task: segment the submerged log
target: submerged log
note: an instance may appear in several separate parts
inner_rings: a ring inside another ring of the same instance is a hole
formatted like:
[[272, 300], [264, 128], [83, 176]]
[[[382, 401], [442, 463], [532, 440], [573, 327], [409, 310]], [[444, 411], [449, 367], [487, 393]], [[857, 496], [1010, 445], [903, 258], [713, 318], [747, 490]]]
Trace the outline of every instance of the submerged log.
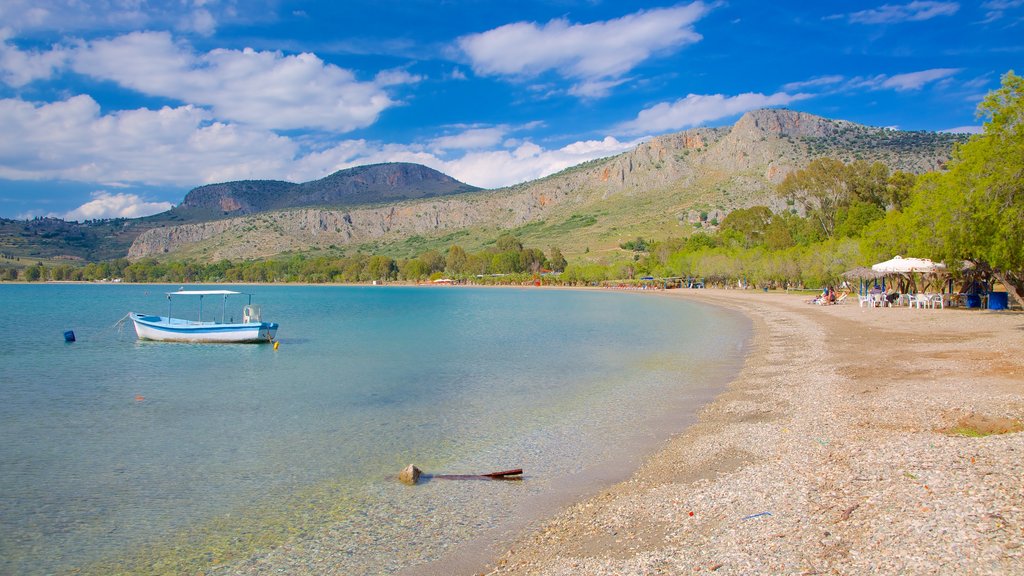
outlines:
[[523, 469], [519, 468], [480, 474], [425, 474], [419, 468], [411, 464], [399, 473], [398, 477], [400, 481], [406, 484], [413, 485], [417, 484], [421, 478], [426, 480], [433, 479], [464, 480], [523, 480]]
[[435, 475], [429, 477], [434, 478], [457, 480], [522, 480], [523, 469], [519, 468], [496, 472], [480, 474], [454, 475], [449, 474]]

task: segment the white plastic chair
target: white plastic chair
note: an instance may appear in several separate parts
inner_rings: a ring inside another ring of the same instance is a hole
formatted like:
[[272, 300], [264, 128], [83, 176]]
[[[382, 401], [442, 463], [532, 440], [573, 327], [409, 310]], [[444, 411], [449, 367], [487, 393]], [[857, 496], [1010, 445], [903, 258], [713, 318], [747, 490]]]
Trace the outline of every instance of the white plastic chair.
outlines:
[[928, 295], [920, 293], [915, 295], [912, 305], [917, 308], [923, 308], [927, 307], [931, 305], [931, 301]]

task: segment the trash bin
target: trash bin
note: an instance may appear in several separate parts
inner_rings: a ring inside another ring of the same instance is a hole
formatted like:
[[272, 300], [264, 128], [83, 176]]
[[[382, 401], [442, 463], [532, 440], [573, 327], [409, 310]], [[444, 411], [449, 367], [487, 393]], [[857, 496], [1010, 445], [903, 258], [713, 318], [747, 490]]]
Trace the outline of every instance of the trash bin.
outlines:
[[981, 308], [981, 296], [978, 294], [967, 294], [966, 297], [965, 304], [967, 308]]
[[1008, 292], [988, 292], [988, 309], [993, 310], [1006, 310], [1008, 307]]

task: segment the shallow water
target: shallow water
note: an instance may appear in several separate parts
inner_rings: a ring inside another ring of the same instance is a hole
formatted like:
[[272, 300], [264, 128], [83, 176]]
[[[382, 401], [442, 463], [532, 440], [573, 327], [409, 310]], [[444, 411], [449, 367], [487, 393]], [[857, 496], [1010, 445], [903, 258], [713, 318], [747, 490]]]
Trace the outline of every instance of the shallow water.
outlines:
[[[387, 573], [438, 557], [477, 534], [526, 513], [530, 503], [564, 489], [565, 480], [647, 450], [687, 417], [732, 375], [739, 364], [750, 325], [738, 315], [678, 300], [599, 292], [467, 288], [248, 286], [266, 319], [280, 323], [278, 351], [267, 345], [199, 345], [138, 342], [129, 324], [116, 324], [128, 311], [165, 313], [164, 293], [179, 286], [125, 285], [2, 285], [0, 316], [8, 330], [0, 355], [0, 573], [92, 572], [189, 573], [233, 565], [285, 543], [311, 572], [329, 566], [338, 573]], [[429, 472], [463, 473], [522, 467], [528, 475], [522, 482], [466, 482], [434, 480], [411, 489], [393, 481], [394, 474], [410, 462]], [[63, 342], [64, 330], [75, 330], [76, 343]]]

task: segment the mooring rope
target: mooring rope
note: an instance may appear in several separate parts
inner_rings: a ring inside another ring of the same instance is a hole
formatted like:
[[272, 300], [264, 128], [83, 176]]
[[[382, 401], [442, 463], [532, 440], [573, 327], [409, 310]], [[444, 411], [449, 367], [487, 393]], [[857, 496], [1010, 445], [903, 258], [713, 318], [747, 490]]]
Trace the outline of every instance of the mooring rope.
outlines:
[[123, 334], [124, 327], [126, 323], [126, 320], [130, 318], [131, 313], [130, 312], [113, 324], [112, 328], [116, 329], [119, 335]]

